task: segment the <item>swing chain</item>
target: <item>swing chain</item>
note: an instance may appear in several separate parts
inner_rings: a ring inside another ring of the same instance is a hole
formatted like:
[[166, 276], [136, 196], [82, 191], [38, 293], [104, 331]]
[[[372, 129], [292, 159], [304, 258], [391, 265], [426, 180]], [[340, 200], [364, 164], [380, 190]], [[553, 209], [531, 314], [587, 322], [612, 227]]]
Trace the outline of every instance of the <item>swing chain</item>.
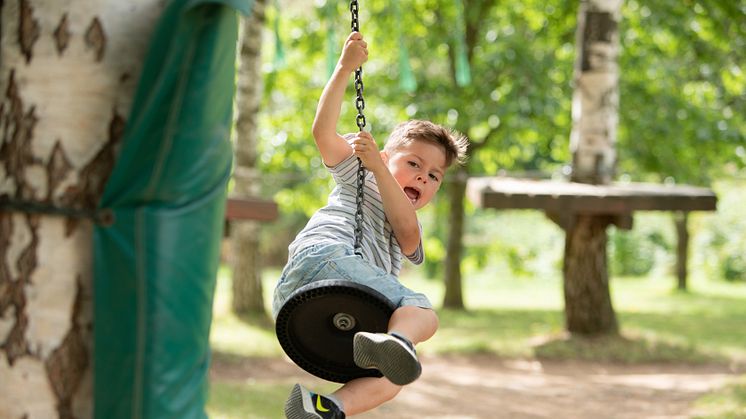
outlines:
[[[365, 102], [363, 96], [364, 87], [362, 79], [362, 72], [363, 74], [362, 65], [355, 70], [354, 79], [354, 84], [357, 96], [355, 105], [358, 112], [356, 119], [357, 126], [361, 132], [366, 125], [366, 120], [363, 111], [365, 107]], [[359, 32], [358, 5], [358, 0], [351, 0], [350, 9], [352, 17], [351, 22], [351, 28], [353, 32]]]
[[[358, 157], [357, 188], [355, 222], [355, 235], [354, 250], [357, 255], [362, 257], [363, 216], [364, 189], [366, 172], [361, 160]], [[366, 120], [363, 111], [365, 107], [365, 102], [363, 96], [362, 65], [355, 70], [354, 79], [354, 84], [356, 92], [356, 100], [355, 105], [358, 113], [356, 117], [356, 124], [361, 132], [366, 124]], [[359, 24], [358, 11], [359, 7], [358, 0], [351, 0], [350, 4], [351, 20], [351, 28], [353, 32], [359, 32]]]

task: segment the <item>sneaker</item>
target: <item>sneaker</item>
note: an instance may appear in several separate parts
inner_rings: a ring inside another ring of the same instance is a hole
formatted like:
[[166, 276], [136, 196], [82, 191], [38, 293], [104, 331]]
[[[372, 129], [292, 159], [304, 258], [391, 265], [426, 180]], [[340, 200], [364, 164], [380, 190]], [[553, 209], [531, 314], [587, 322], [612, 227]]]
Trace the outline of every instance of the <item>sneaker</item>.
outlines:
[[377, 369], [394, 384], [405, 385], [414, 381], [421, 375], [421, 367], [413, 344], [405, 337], [395, 334], [359, 332], [354, 335], [353, 346], [353, 355], [355, 364], [362, 368], [369, 369]]
[[285, 415], [287, 419], [345, 419], [345, 415], [334, 402], [324, 396], [313, 393], [309, 391], [299, 384], [295, 384], [285, 405]]

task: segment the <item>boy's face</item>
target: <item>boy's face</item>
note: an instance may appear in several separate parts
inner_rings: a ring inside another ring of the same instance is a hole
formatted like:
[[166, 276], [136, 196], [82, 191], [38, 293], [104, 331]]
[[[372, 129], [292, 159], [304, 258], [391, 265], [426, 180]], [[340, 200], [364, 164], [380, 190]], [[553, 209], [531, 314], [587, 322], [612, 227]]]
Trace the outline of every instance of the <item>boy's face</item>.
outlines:
[[441, 146], [420, 140], [415, 140], [390, 152], [382, 151], [382, 157], [390, 171], [412, 203], [416, 210], [425, 206], [433, 197], [441, 185], [447, 167], [445, 153]]

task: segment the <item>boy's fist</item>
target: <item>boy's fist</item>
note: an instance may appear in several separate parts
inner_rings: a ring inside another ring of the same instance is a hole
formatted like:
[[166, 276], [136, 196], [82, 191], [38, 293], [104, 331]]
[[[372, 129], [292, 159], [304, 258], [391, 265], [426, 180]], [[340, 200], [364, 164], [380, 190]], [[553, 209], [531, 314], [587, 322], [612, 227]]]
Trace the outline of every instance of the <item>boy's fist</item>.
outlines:
[[375, 172], [379, 169], [385, 166], [381, 154], [373, 137], [369, 132], [363, 131], [357, 133], [351, 142], [351, 146], [355, 155], [359, 157], [366, 169]]
[[351, 71], [353, 71], [359, 67], [365, 62], [367, 61], [368, 56], [367, 43], [363, 40], [363, 36], [358, 32], [352, 32], [345, 42], [339, 62], [344, 69]]

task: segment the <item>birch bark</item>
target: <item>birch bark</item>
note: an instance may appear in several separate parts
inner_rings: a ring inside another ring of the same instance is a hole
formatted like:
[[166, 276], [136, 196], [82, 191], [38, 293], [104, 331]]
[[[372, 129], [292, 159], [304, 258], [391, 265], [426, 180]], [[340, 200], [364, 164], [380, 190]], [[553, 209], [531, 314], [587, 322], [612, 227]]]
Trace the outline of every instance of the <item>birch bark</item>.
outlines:
[[[580, 3], [576, 36], [577, 56], [575, 66], [574, 89], [572, 114], [573, 122], [570, 143], [573, 160], [572, 181], [595, 184], [610, 183], [614, 173], [616, 162], [615, 146], [618, 117], [618, 86], [619, 24], [621, 13], [621, 0], [585, 0]], [[607, 242], [606, 228], [611, 222], [611, 217], [573, 214], [574, 221], [566, 230], [566, 239], [563, 271], [566, 327], [569, 332], [582, 335], [614, 334], [619, 330], [610, 295], [606, 246]]]
[[[0, 200], [24, 202], [91, 211], [95, 206], [113, 166], [151, 31], [163, 7], [163, 0], [116, 1], [110, 0], [13, 0], [1, 2], [0, 53]], [[92, 416], [92, 377], [91, 222], [5, 209], [0, 214], [0, 418], [85, 418]]]

